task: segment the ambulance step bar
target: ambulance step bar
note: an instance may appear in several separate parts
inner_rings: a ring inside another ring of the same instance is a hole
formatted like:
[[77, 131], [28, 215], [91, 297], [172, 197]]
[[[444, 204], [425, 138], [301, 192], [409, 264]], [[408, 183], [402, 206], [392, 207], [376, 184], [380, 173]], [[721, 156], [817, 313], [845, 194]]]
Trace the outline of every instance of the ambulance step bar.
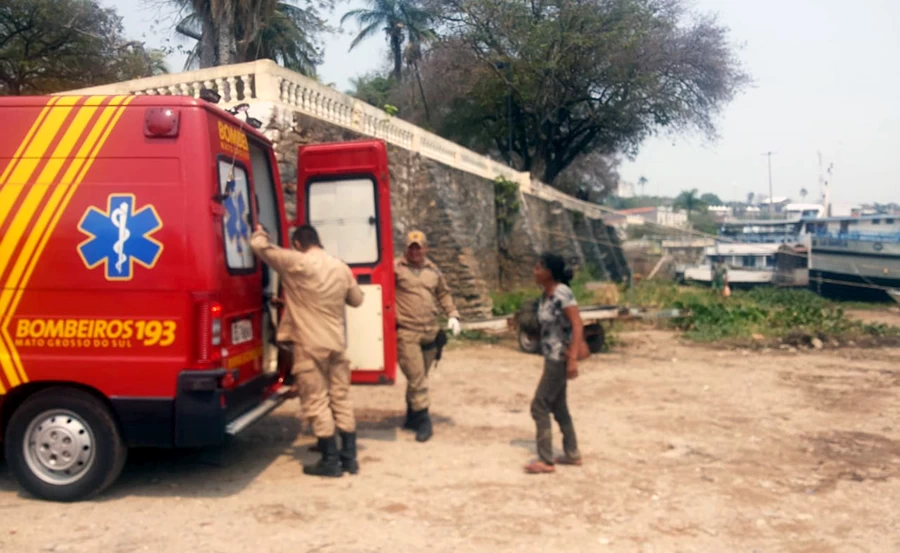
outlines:
[[287, 399], [286, 397], [290, 390], [288, 386], [282, 386], [270, 397], [265, 400], [258, 406], [237, 418], [225, 427], [226, 434], [230, 436], [235, 436], [277, 408]]

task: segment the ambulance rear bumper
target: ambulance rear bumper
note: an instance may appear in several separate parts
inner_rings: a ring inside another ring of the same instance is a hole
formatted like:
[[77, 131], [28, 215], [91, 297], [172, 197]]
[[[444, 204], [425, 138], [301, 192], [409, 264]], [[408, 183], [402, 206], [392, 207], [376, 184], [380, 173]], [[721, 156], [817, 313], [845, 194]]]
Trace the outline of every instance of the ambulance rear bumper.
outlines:
[[184, 370], [178, 376], [177, 394], [175, 398], [132, 398], [114, 397], [110, 398], [119, 420], [127, 445], [131, 447], [206, 447], [223, 445], [229, 435], [234, 435], [247, 428], [279, 406], [284, 400], [284, 394], [279, 389], [272, 393], [272, 388], [279, 376], [261, 375], [233, 389], [225, 390], [219, 384], [226, 373], [225, 369], [211, 370]]

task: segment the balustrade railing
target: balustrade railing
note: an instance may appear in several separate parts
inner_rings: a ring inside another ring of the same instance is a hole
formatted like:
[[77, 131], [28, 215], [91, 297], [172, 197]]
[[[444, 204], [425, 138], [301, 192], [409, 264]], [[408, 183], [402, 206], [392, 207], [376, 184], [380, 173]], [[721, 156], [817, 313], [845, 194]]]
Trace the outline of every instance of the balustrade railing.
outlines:
[[203, 88], [215, 90], [221, 97], [220, 106], [229, 107], [239, 103], [268, 102], [291, 111], [296, 111], [354, 131], [362, 135], [374, 137], [457, 169], [491, 180], [500, 177], [518, 183], [523, 192], [560, 205], [568, 209], [580, 212], [591, 218], [600, 218], [611, 210], [575, 198], [532, 179], [528, 173], [518, 171], [395, 117], [389, 115], [384, 111], [280, 66], [270, 60], [258, 61], [145, 78], [66, 92], [62, 94], [126, 94], [149, 95], [183, 95], [198, 98]]

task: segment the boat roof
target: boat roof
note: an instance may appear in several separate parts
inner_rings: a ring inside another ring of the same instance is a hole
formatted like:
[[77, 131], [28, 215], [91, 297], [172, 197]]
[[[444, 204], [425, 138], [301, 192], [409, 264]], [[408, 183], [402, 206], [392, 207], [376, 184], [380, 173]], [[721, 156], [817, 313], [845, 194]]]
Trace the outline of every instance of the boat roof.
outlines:
[[804, 220], [796, 216], [796, 218], [786, 219], [748, 219], [732, 221], [727, 221], [723, 224], [727, 226], [750, 226], [783, 225], [789, 225], [796, 224]]
[[720, 243], [716, 245], [707, 247], [706, 252], [707, 255], [766, 255], [773, 254], [784, 244], [778, 243], [736, 243], [732, 244], [724, 243]]
[[888, 219], [896, 219], [900, 222], [900, 215], [879, 214], [877, 215], [843, 216], [836, 217], [814, 218], [804, 218], [803, 222], [826, 222], [824, 223], [832, 222], [855, 221], [864, 221]]

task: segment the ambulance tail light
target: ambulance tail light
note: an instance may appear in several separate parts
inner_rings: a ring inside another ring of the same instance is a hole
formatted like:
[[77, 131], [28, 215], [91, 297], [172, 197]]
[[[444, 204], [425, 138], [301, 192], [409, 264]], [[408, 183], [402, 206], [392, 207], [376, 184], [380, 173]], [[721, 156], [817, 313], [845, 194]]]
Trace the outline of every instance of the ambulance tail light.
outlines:
[[223, 308], [220, 303], [208, 299], [204, 299], [196, 302], [197, 324], [196, 332], [197, 340], [197, 363], [202, 364], [210, 364], [221, 360], [222, 329], [222, 318]]
[[214, 346], [220, 346], [222, 342], [222, 306], [217, 303], [213, 303], [210, 305], [211, 327], [211, 344]]

